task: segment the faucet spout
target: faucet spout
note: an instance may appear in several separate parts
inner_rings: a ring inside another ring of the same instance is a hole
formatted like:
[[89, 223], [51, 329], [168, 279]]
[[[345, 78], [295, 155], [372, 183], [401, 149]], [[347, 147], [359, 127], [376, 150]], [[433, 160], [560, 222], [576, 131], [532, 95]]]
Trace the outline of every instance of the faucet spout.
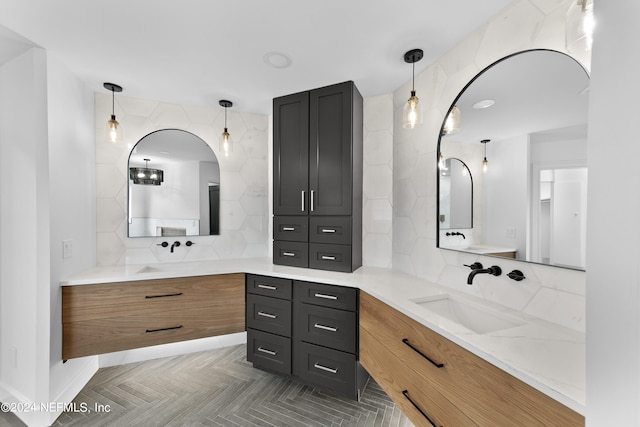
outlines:
[[174, 252], [174, 248], [180, 246], [180, 242], [179, 241], [175, 241], [171, 246], [170, 251], [172, 253]]
[[488, 274], [496, 276], [500, 276], [502, 273], [502, 271], [500, 267], [495, 265], [485, 269], [473, 269], [470, 273], [468, 277], [467, 282], [468, 285], [472, 285], [474, 277], [479, 274]]

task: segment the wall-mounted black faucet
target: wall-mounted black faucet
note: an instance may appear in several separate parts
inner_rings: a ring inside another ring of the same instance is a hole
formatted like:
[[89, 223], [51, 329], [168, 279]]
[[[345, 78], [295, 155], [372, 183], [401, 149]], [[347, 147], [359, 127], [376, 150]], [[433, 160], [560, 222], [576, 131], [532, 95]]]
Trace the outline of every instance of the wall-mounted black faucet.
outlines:
[[171, 246], [170, 252], [173, 253], [175, 247], [179, 247], [180, 246], [180, 242], [179, 241], [175, 241]]
[[485, 269], [483, 268], [481, 263], [477, 262], [469, 266], [472, 270], [469, 275], [467, 281], [467, 285], [471, 285], [475, 276], [479, 274], [488, 274], [496, 276], [500, 276], [502, 273], [502, 269], [498, 266], [495, 265]]
[[463, 233], [459, 232], [448, 232], [447, 231], [446, 236], [462, 236], [464, 240], [465, 239], [466, 239], [465, 235]]

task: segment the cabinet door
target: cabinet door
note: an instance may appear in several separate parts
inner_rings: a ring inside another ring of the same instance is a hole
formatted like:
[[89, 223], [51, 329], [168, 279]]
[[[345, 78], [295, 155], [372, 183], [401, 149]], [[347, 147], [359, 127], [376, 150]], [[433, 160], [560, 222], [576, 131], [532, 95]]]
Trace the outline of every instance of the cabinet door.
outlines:
[[353, 82], [342, 83], [310, 91], [310, 139], [309, 182], [311, 215], [350, 215], [352, 211], [351, 207], [353, 182], [352, 171], [352, 102]]
[[274, 171], [274, 215], [306, 215], [309, 211], [308, 171], [309, 165], [309, 91], [273, 99]]

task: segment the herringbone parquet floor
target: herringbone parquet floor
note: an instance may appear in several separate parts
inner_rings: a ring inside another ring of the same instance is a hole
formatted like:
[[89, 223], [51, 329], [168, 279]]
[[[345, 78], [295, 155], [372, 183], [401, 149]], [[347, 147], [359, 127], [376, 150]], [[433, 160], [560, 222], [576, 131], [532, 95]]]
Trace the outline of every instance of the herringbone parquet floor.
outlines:
[[[255, 369], [246, 361], [245, 344], [215, 350], [100, 369], [75, 399], [76, 404], [93, 409], [98, 405], [109, 408], [109, 412], [64, 412], [53, 425], [58, 427], [81, 426], [264, 426], [394, 426], [403, 427], [412, 425], [375, 382], [370, 380], [359, 403], [320, 391], [285, 378]], [[20, 421], [10, 414], [0, 414], [0, 427], [21, 425]]]

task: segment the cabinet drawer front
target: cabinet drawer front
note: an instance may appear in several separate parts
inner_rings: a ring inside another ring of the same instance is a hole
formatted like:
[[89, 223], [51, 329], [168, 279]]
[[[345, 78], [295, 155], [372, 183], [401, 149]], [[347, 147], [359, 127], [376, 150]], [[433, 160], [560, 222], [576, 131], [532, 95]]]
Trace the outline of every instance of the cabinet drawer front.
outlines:
[[388, 306], [365, 292], [360, 293], [360, 354], [366, 351], [366, 343], [362, 341], [362, 333], [369, 332], [393, 354], [410, 366], [414, 373], [430, 383], [448, 400], [479, 425], [523, 425], [540, 426], [547, 425], [580, 426], [584, 425], [584, 417], [537, 390], [436, 333], [430, 329]]
[[295, 329], [295, 333], [296, 339], [351, 353], [357, 353], [357, 313], [330, 308], [315, 306], [307, 304], [297, 304], [294, 309]]
[[274, 240], [292, 241], [303, 242], [307, 242], [309, 237], [309, 230], [308, 228], [309, 220], [307, 216], [274, 216], [273, 221], [273, 236]]
[[240, 303], [244, 298], [244, 274], [234, 274], [134, 281], [63, 287], [62, 318], [64, 322], [69, 322], [148, 313], [151, 314], [170, 310], [187, 309], [219, 303], [223, 305]]
[[310, 268], [334, 271], [347, 272], [352, 272], [351, 252], [352, 248], [350, 245], [343, 245], [316, 243], [309, 243], [309, 266]]
[[305, 268], [309, 266], [308, 253], [308, 244], [300, 242], [278, 241], [273, 241], [273, 263], [279, 265], [284, 265]]
[[416, 376], [412, 370], [402, 359], [395, 356], [370, 333], [364, 329], [360, 336], [362, 351], [360, 358], [362, 364], [384, 390], [411, 420], [416, 426], [477, 426], [469, 418], [439, 393], [435, 387], [428, 381], [424, 381], [421, 377]]
[[291, 375], [291, 339], [284, 337], [255, 330], [249, 328], [247, 331], [247, 360], [253, 363], [255, 367], [267, 369], [288, 375]]
[[291, 337], [291, 301], [272, 298], [257, 295], [247, 294], [247, 327], [288, 337]]
[[306, 303], [344, 310], [356, 311], [358, 307], [358, 289], [340, 286], [323, 284], [310, 282], [294, 281], [294, 300]]
[[278, 278], [256, 275], [246, 275], [247, 291], [248, 293], [261, 295], [290, 300], [292, 297], [292, 280], [288, 279]]
[[330, 349], [315, 345], [306, 343], [299, 343], [297, 355], [299, 359], [299, 377], [305, 381], [320, 387], [324, 387], [342, 394], [354, 395], [356, 387], [356, 356], [352, 354]]
[[223, 306], [199, 307], [189, 310], [175, 310], [152, 314], [141, 314], [128, 316], [97, 319], [67, 323], [63, 323], [63, 359], [69, 359], [77, 357], [100, 354], [180, 341], [240, 332], [245, 331], [245, 326], [243, 304]]
[[351, 226], [352, 217], [319, 217], [311, 217], [309, 221], [309, 242], [318, 243], [340, 244], [349, 245], [352, 243]]

